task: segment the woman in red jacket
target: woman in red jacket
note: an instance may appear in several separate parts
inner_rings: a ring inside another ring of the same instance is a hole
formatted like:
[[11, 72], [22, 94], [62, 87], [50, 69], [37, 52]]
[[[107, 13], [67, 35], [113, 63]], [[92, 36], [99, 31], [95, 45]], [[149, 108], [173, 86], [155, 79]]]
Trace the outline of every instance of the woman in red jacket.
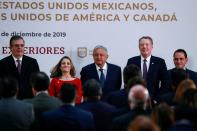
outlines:
[[75, 103], [78, 104], [82, 102], [82, 87], [81, 80], [79, 78], [75, 77], [76, 71], [71, 59], [67, 56], [65, 56], [61, 58], [57, 65], [53, 68], [51, 72], [51, 76], [50, 77], [52, 78], [49, 89], [48, 91], [50, 96], [53, 96], [58, 97], [60, 90], [61, 87], [63, 83], [70, 83], [75, 85], [77, 93], [77, 98]]

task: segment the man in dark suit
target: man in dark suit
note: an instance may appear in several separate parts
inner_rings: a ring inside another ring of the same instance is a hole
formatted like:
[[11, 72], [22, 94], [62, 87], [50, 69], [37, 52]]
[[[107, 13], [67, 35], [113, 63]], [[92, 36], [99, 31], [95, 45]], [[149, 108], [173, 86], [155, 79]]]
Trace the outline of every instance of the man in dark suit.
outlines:
[[113, 114], [117, 111], [115, 107], [103, 101], [100, 101], [100, 99], [102, 95], [102, 90], [100, 84], [94, 79], [91, 79], [87, 80], [83, 87], [83, 90], [84, 102], [79, 105], [78, 107], [87, 111], [91, 112], [93, 115], [94, 120], [95, 124], [95, 127], [96, 131], [108, 131], [110, 130]]
[[88, 65], [82, 68], [81, 73], [80, 71], [82, 83], [83, 85], [87, 80], [92, 78], [95, 79], [101, 83], [103, 92], [103, 99], [111, 92], [117, 90], [119, 90], [121, 87], [122, 80], [121, 75], [121, 68], [118, 66], [107, 62], [108, 55], [108, 51], [107, 50], [104, 46], [99, 45], [95, 47], [93, 51], [93, 55], [94, 63]]
[[42, 72], [36, 72], [34, 73], [33, 73], [30, 79], [30, 82], [32, 86], [33, 93], [35, 96], [34, 98], [28, 99], [24, 99], [24, 102], [27, 102], [33, 104], [35, 115], [35, 119], [34, 126], [32, 126], [33, 130], [40, 130], [40, 124], [39, 126], [41, 115], [43, 112], [48, 111], [52, 109], [59, 108], [63, 103], [58, 99], [54, 97], [49, 96], [47, 91], [49, 86], [50, 80], [46, 73]]
[[21, 99], [34, 97], [33, 96], [33, 95], [29, 81], [31, 74], [35, 72], [39, 71], [39, 67], [37, 61], [34, 59], [25, 55], [24, 54], [24, 49], [25, 43], [24, 39], [20, 36], [13, 36], [10, 40], [10, 48], [12, 53], [11, 55], [6, 57], [1, 60], [0, 61], [0, 78], [2, 78], [6, 76], [12, 76], [18, 79], [19, 86], [19, 90], [17, 98]]
[[170, 75], [172, 71], [176, 68], [180, 69], [182, 69], [186, 70], [186, 71], [188, 78], [189, 78], [195, 82], [195, 83], [197, 87], [197, 73], [193, 71], [186, 68], [186, 65], [188, 61], [188, 59], [186, 51], [183, 49], [178, 49], [174, 52], [173, 57], [173, 59], [175, 67], [175, 68], [171, 69], [169, 71]]
[[[135, 65], [133, 64], [129, 64], [131, 65], [126, 66], [123, 71], [123, 76], [124, 88], [120, 90], [114, 91], [109, 94], [106, 100], [109, 104], [113, 105], [118, 108], [122, 108], [128, 106], [128, 92], [131, 86], [130, 83], [127, 83], [131, 80], [131, 78], [133, 82], [134, 80], [133, 84], [136, 84], [140, 82], [141, 80], [142, 79], [138, 79], [139, 77], [141, 78], [142, 78], [141, 72], [140, 68], [139, 68]], [[138, 77], [138, 78], [136, 78], [134, 77]], [[136, 79], [132, 79], [133, 78], [135, 78]]]
[[43, 113], [43, 119], [42, 124], [43, 130], [56, 131], [64, 131], [62, 130], [71, 131], [94, 131], [94, 124], [93, 117], [91, 113], [78, 108], [74, 106], [76, 97], [76, 91], [74, 85], [64, 83], [61, 88], [60, 93], [60, 98], [64, 104], [64, 105], [57, 109], [56, 109], [49, 111]]
[[34, 120], [34, 117], [33, 108], [32, 104], [26, 103], [16, 99], [16, 95], [18, 91], [18, 83], [16, 79], [12, 77], [4, 77], [2, 81], [2, 98], [0, 101], [0, 130], [3, 131], [29, 131], [30, 127]]
[[147, 87], [150, 95], [154, 102], [156, 102], [160, 94], [163, 94], [169, 91], [169, 76], [168, 74], [166, 65], [164, 60], [158, 57], [153, 56], [151, 55], [153, 47], [153, 41], [151, 37], [147, 36], [144, 36], [139, 39], [139, 44], [140, 56], [136, 56], [129, 59], [128, 60], [127, 65], [134, 64], [138, 66], [141, 69], [143, 77], [146, 81], [147, 83]]
[[142, 115], [149, 115], [149, 111], [147, 109], [149, 102], [149, 97], [148, 90], [142, 85], [138, 84], [133, 86], [132, 86], [128, 94], [128, 98], [130, 110], [129, 112], [117, 117], [113, 119], [112, 127], [112, 131], [126, 131], [128, 127], [129, 123], [131, 123], [137, 116]]

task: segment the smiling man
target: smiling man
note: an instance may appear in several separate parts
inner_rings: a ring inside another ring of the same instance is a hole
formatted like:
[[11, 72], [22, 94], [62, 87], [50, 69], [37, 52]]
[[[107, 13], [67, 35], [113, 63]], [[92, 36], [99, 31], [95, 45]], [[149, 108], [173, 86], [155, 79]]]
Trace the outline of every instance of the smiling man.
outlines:
[[81, 77], [81, 79], [83, 84], [89, 79], [96, 79], [101, 84], [103, 93], [102, 99], [103, 99], [111, 92], [117, 90], [119, 90], [121, 87], [122, 80], [121, 75], [121, 68], [118, 66], [107, 62], [108, 57], [108, 53], [107, 48], [101, 45], [97, 45], [94, 49], [93, 51], [93, 55], [94, 63], [88, 65], [82, 68], [81, 73], [80, 71]]
[[25, 41], [24, 40], [21, 36], [12, 36], [10, 40], [10, 43], [11, 55], [8, 56], [0, 60], [0, 78], [7, 77], [5, 76], [10, 76], [14, 77], [18, 80], [19, 86], [19, 91], [17, 97], [17, 98], [21, 99], [34, 97], [33, 96], [33, 95], [31, 87], [29, 81], [31, 74], [35, 72], [39, 71], [39, 67], [37, 62], [36, 59], [34, 59], [25, 55], [24, 54]]
[[144, 36], [139, 39], [139, 47], [140, 55], [138, 56], [133, 57], [129, 59], [128, 60], [127, 65], [133, 64], [138, 66], [141, 69], [142, 75], [144, 79], [147, 83], [147, 88], [152, 99], [156, 102], [159, 96], [169, 91], [169, 76], [167, 72], [167, 68], [164, 59], [158, 57], [152, 56], [153, 45], [153, 41], [151, 37], [149, 36]]
[[180, 69], [182, 69], [186, 70], [186, 71], [188, 78], [189, 78], [195, 82], [195, 83], [197, 87], [197, 73], [193, 71], [186, 68], [186, 67], [188, 60], [187, 54], [185, 50], [183, 49], [178, 49], [174, 52], [173, 56], [173, 60], [175, 67], [175, 68], [171, 69], [170, 70], [169, 69], [170, 75], [172, 71], [176, 68]]

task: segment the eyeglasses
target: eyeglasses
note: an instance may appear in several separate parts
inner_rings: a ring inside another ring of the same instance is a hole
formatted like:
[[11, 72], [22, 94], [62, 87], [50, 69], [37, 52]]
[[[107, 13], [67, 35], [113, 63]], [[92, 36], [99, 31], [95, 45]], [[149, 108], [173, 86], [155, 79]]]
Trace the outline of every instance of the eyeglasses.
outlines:
[[23, 48], [24, 46], [24, 44], [16, 44], [11, 46], [18, 48], [20, 47]]

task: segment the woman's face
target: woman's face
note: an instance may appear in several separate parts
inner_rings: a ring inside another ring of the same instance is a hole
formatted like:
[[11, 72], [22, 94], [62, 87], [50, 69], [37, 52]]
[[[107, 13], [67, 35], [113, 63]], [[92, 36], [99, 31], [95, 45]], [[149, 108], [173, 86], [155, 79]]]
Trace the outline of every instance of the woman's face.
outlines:
[[61, 63], [60, 68], [62, 72], [70, 72], [71, 68], [71, 63], [69, 59], [64, 58]]

